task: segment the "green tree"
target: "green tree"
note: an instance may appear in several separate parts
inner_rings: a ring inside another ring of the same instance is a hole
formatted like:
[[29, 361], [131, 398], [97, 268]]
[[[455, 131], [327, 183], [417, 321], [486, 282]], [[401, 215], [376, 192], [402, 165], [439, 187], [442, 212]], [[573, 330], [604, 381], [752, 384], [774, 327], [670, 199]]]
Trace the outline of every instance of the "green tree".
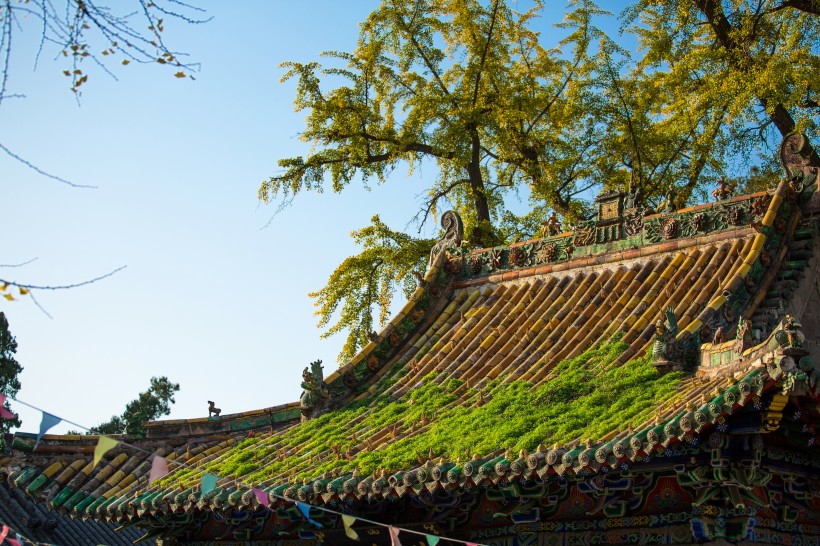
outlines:
[[[751, 162], [764, 171], [780, 170], [772, 167], [777, 158], [776, 151], [782, 137], [796, 130], [815, 138], [818, 134], [820, 79], [820, 6], [812, 0], [726, 0], [691, 0], [667, 3], [639, 0], [624, 13], [624, 25], [637, 35], [643, 54], [636, 68], [656, 82], [654, 88], [662, 109], [647, 110], [661, 115], [668, 122], [670, 131], [685, 137], [689, 126], [696, 128], [682, 156], [688, 172], [681, 172], [682, 194], [687, 195], [703, 184], [704, 171], [716, 176], [750, 167], [750, 154], [758, 154]], [[741, 173], [740, 179], [755, 178], [754, 173]]]
[[416, 279], [409, 274], [413, 271], [424, 270], [434, 241], [410, 236], [404, 233], [392, 230], [376, 216], [371, 218], [371, 225], [351, 233], [355, 242], [363, 248], [362, 252], [343, 261], [332, 274], [326, 286], [309, 296], [315, 298], [316, 314], [320, 317], [319, 326], [326, 327], [335, 318], [335, 323], [322, 334], [323, 339], [348, 329], [347, 339], [339, 357], [340, 361], [351, 358], [358, 348], [366, 344], [374, 323], [373, 310], [377, 306], [379, 323], [384, 324], [389, 318], [389, 307], [394, 292], [401, 287], [406, 297], [410, 295], [417, 285]]
[[[324, 53], [334, 66], [324, 67], [317, 62], [288, 62], [283, 80], [297, 79], [296, 109], [308, 112], [302, 139], [313, 146], [310, 155], [278, 160], [283, 171], [261, 184], [258, 197], [266, 202], [279, 200], [283, 206], [303, 191], [324, 191], [327, 180], [337, 193], [358, 177], [383, 183], [399, 165], [406, 164], [411, 171], [426, 161], [435, 162], [438, 171], [415, 218], [420, 226], [443, 210], [443, 206], [457, 210], [464, 220], [467, 241], [477, 246], [491, 246], [503, 243], [507, 235], [495, 225], [504, 212], [504, 197], [526, 183], [547, 206], [571, 217], [580, 217], [583, 207], [574, 197], [600, 181], [566, 152], [584, 148], [595, 154], [598, 127], [588, 118], [592, 97], [586, 85], [592, 65], [587, 50], [595, 33], [589, 21], [598, 11], [591, 2], [581, 1], [561, 25], [566, 36], [554, 49], [543, 48], [531, 24], [543, 6], [539, 1], [522, 13], [514, 12], [504, 1], [384, 0], [362, 25], [356, 51]], [[372, 226], [353, 234], [365, 247], [362, 253], [347, 260], [332, 275], [327, 286], [315, 293], [321, 327], [330, 324], [332, 312], [341, 306], [341, 316], [328, 333], [351, 330], [342, 357], [350, 356], [366, 340], [372, 321], [368, 307], [378, 303], [384, 319], [395, 285], [413, 286], [405, 282], [412, 264], [421, 264], [432, 242], [401, 236], [375, 220]], [[381, 259], [386, 243], [392, 259]], [[395, 244], [412, 246], [396, 252]]]
[[[17, 348], [17, 343], [15, 338], [11, 333], [6, 315], [0, 310], [0, 392], [10, 397], [15, 396], [21, 387], [18, 377], [23, 368], [15, 359], [15, 355]], [[5, 433], [12, 427], [18, 427], [22, 424], [18, 418], [14, 421], [0, 420], [0, 441]], [[9, 409], [7, 401], [4, 408]]]
[[[521, 182], [544, 185], [544, 198], [561, 212], [572, 213], [572, 196], [583, 190], [570, 165], [556, 164], [550, 159], [563, 156], [562, 149], [593, 145], [595, 137], [586, 126], [588, 96], [584, 84], [590, 68], [587, 50], [592, 34], [590, 19], [598, 11], [587, 1], [568, 14], [562, 26], [570, 33], [555, 49], [545, 49], [529, 26], [543, 5], [537, 1], [534, 8], [517, 14], [501, 0], [485, 4], [478, 1], [413, 1], [387, 0], [363, 22], [358, 46], [353, 53], [329, 52], [323, 55], [343, 66], [324, 68], [317, 62], [284, 64], [288, 71], [282, 80], [297, 78], [296, 109], [308, 111], [303, 139], [314, 146], [311, 155], [279, 160], [283, 172], [262, 183], [258, 196], [266, 202], [280, 198], [286, 203], [302, 191], [323, 191], [326, 177], [339, 192], [357, 176], [382, 182], [402, 162], [412, 170], [427, 159], [436, 162], [440, 174], [430, 188], [418, 218], [422, 222], [438, 210], [440, 202], [447, 201], [463, 216], [468, 237], [473, 243], [485, 246], [499, 242], [492, 225], [493, 214], [503, 209], [503, 195]], [[331, 90], [322, 90], [322, 77], [341, 84]]]
[[89, 434], [116, 434], [125, 433], [140, 437], [145, 435], [143, 424], [169, 414], [171, 405], [175, 402], [174, 395], [180, 388], [179, 384], [170, 382], [167, 377], [151, 377], [149, 389], [139, 394], [137, 398], [127, 404], [125, 410], [121, 416], [114, 415], [107, 421], [89, 430]]

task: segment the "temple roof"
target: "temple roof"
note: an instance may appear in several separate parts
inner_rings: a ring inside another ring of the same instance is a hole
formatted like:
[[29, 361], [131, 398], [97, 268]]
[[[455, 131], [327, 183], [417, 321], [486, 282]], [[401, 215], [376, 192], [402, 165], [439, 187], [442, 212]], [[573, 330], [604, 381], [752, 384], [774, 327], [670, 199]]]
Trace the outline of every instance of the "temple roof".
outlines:
[[[518, 477], [587, 476], [649, 468], [710, 432], [718, 443], [731, 417], [755, 408], [766, 431], [781, 429], [782, 410], [790, 398], [796, 406], [814, 413], [816, 367], [809, 354], [818, 341], [804, 336], [798, 323], [818, 320], [804, 312], [818, 302], [817, 289], [802, 280], [813, 267], [818, 231], [814, 219], [817, 171], [806, 171], [771, 190], [648, 215], [617, 190], [600, 196], [597, 216], [567, 232], [502, 247], [471, 251], [459, 245], [460, 234], [450, 231], [435, 249], [423, 281], [404, 307], [355, 357], [322, 380], [316, 367], [305, 375], [305, 382], [318, 381], [301, 402], [219, 418], [149, 422], [146, 439], [125, 438], [96, 469], [90, 464], [96, 437], [45, 436], [42, 445], [32, 452], [33, 435], [15, 435], [16, 456], [3, 466], [10, 483], [56, 510], [76, 516], [117, 522], [146, 521], [191, 511], [260, 506], [252, 488], [264, 490], [273, 505], [286, 499], [335, 506], [352, 501], [374, 501], [465, 489], [482, 484], [507, 484]], [[148, 484], [152, 454], [168, 458], [173, 472], [158, 482]], [[816, 438], [813, 427], [798, 427], [787, 434], [800, 449], [809, 450]], [[199, 491], [203, 471], [220, 477], [216, 489], [202, 496]], [[761, 427], [739, 419], [732, 426]], [[452, 216], [444, 226], [458, 227]]]

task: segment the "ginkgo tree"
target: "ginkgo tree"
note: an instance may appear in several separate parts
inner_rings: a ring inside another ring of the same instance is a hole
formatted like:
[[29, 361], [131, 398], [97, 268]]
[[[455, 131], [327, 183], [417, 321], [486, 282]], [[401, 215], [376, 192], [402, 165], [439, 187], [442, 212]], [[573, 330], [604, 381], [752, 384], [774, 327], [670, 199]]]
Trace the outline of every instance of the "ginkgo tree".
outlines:
[[665, 104], [663, 115], [678, 122], [687, 117], [700, 120], [704, 128], [694, 140], [689, 160], [690, 171], [685, 179], [685, 188], [692, 191], [699, 183], [702, 170], [711, 168], [713, 172], [730, 171], [731, 161], [755, 164], [760, 169], [776, 172], [776, 151], [782, 137], [794, 131], [804, 132], [815, 141], [820, 134], [820, 44], [820, 4], [813, 0], [691, 0], [667, 3], [639, 0], [624, 12], [624, 26], [638, 38], [642, 53], [636, 68], [643, 73], [653, 74], [657, 96], [662, 97]]
[[[569, 224], [588, 218], [588, 199], [601, 187], [639, 190], [644, 206], [656, 207], [671, 197], [677, 207], [703, 200], [721, 176], [743, 180], [748, 188], [771, 179], [780, 137], [794, 130], [817, 134], [820, 28], [817, 4], [811, 0], [691, 0], [669, 3], [638, 0], [621, 12], [621, 30], [637, 38], [638, 49], [625, 47], [617, 34], [600, 31], [600, 22], [611, 16], [589, 0], [571, 1], [557, 32], [563, 37], [548, 46], [536, 29], [544, 4], [536, 0], [519, 13], [501, 0], [385, 0], [363, 23], [355, 51], [325, 53], [328, 64], [287, 62], [285, 78], [297, 80], [296, 109], [307, 113], [302, 138], [311, 146], [309, 155], [279, 159], [280, 170], [260, 185], [259, 199], [286, 205], [302, 192], [341, 191], [352, 182], [385, 183], [400, 165], [413, 170], [426, 162], [438, 167], [435, 180], [424, 179], [423, 200], [414, 217], [420, 225], [446, 208], [454, 208], [464, 219], [467, 244], [484, 247], [542, 235], [541, 224], [555, 211]], [[383, 321], [394, 290], [415, 287], [410, 265], [423, 263], [417, 250], [430, 243], [407, 235], [402, 244], [397, 233], [375, 219], [372, 225], [353, 234], [363, 251], [340, 264], [325, 287], [312, 294], [325, 335], [348, 330], [342, 361], [367, 341], [376, 305]], [[529, 196], [530, 211], [518, 216], [505, 207], [511, 192]], [[396, 244], [412, 245], [413, 252], [396, 252]], [[401, 259], [378, 260], [382, 253]]]
[[[332, 66], [323, 66], [316, 62], [287, 62], [284, 80], [297, 80], [296, 110], [308, 113], [302, 139], [313, 146], [310, 155], [279, 159], [280, 172], [262, 183], [258, 193], [262, 201], [287, 203], [300, 193], [330, 188], [337, 193], [355, 180], [385, 182], [399, 165], [413, 170], [427, 160], [436, 164], [438, 175], [427, 190], [415, 218], [422, 225], [446, 206], [458, 210], [464, 221], [467, 241], [476, 246], [491, 246], [504, 242], [496, 221], [504, 211], [504, 195], [528, 183], [550, 207], [573, 219], [581, 216], [582, 206], [573, 197], [594, 184], [584, 163], [566, 159], [568, 149], [595, 148], [597, 126], [587, 122], [592, 98], [586, 85], [590, 70], [588, 48], [595, 35], [590, 20], [599, 10], [587, 1], [568, 13], [562, 26], [567, 36], [551, 50], [543, 46], [531, 25], [544, 5], [535, 1], [532, 8], [519, 13], [502, 1], [421, 1], [385, 0], [362, 24], [357, 48], [352, 53], [330, 52], [323, 54]], [[393, 283], [414, 283], [407, 266], [419, 262], [419, 248], [433, 244], [408, 237], [413, 248], [400, 263], [365, 259], [387, 249], [376, 238], [363, 239], [364, 253], [341, 264], [325, 288], [315, 293], [321, 324], [326, 325], [341, 300], [355, 300], [360, 290], [380, 296], [365, 299], [386, 308], [391, 300]], [[369, 316], [360, 305], [354, 313], [345, 313], [329, 332], [351, 329], [342, 358], [367, 341]], [[376, 222], [357, 234], [388, 229]]]

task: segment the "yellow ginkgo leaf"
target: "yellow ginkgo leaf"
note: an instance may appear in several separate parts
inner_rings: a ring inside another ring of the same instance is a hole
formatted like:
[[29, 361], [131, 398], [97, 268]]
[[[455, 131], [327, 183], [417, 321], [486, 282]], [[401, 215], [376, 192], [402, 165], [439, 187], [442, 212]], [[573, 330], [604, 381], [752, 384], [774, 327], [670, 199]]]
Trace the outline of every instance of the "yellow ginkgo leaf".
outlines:
[[12, 301], [14, 301], [14, 297], [10, 294], [6, 293], [8, 294], [4, 294], [4, 296], [7, 300]]
[[30, 292], [29, 289], [23, 287], [19, 287], [19, 291], [21, 295], [26, 295]]
[[128, 59], [124, 59], [121, 64], [123, 65], [127, 65], [131, 63], [130, 62]]
[[5, 282], [1, 285], [0, 286], [0, 291], [5, 291], [9, 285], [9, 283]]
[[180, 72], [175, 73], [175, 77], [179, 78], [183, 78], [186, 76], [184, 72], [180, 71]]

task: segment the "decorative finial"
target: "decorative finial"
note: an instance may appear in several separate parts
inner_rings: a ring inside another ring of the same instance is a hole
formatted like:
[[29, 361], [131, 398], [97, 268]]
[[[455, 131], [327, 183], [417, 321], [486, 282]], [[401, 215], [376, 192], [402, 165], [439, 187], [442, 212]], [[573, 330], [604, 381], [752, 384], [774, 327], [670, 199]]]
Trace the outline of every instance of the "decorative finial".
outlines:
[[435, 244], [431, 250], [428, 268], [432, 266], [437, 256], [447, 248], [460, 247], [463, 240], [463, 223], [457, 212], [451, 210], [446, 212], [442, 216], [441, 224], [445, 231], [444, 237]]
[[222, 410], [220, 408], [216, 408], [213, 401], [208, 401], [209, 407], [208, 406], [209, 415], [209, 419], [213, 414], [215, 417], [219, 417]]

